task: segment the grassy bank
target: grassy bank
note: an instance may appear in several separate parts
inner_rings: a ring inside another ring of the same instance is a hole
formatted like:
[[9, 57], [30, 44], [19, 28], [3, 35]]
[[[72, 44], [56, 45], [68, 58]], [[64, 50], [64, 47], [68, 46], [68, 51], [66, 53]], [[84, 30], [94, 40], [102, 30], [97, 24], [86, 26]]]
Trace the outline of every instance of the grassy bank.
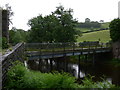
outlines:
[[111, 40], [110, 35], [110, 34], [109, 30], [105, 30], [103, 31], [99, 31], [88, 33], [83, 34], [83, 36], [79, 37], [78, 36], [77, 42], [90, 41], [99, 41], [100, 39], [100, 42], [105, 42], [103, 43], [110, 41]]
[[76, 83], [76, 81], [75, 77], [73, 77], [67, 73], [60, 73], [56, 72], [52, 73], [44, 73], [32, 71], [29, 70], [25, 67], [19, 62], [15, 62], [15, 66], [10, 69], [7, 75], [8, 77], [8, 78], [5, 85], [5, 89], [15, 90], [19, 88], [35, 88], [33, 89], [42, 88], [61, 88], [59, 89], [66, 88], [115, 88], [115, 85], [112, 85], [112, 84], [108, 82], [103, 80], [103, 82], [94, 82], [92, 81], [92, 77], [86, 78], [84, 80], [83, 79], [81, 84]]

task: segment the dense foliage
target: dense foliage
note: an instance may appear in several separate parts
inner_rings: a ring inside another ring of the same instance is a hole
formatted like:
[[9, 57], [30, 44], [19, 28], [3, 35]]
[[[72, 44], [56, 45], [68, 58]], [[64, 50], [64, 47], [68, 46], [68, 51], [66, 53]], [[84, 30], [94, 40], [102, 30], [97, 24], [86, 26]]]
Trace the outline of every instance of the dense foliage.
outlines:
[[5, 89], [11, 89], [9, 90], [13, 89], [14, 90], [22, 88], [35, 88], [33, 89], [42, 88], [61, 88], [59, 89], [66, 88], [115, 88], [115, 85], [113, 85], [110, 83], [104, 80], [104, 82], [96, 82], [96, 83], [92, 81], [92, 77], [86, 78], [83, 80], [82, 81], [83, 83], [79, 85], [80, 84], [75, 83], [76, 81], [75, 82], [75, 77], [73, 77], [70, 75], [66, 73], [61, 73], [61, 74], [57, 72], [51, 73], [44, 73], [32, 71], [29, 70], [25, 67], [19, 62], [14, 62], [15, 66], [11, 68], [8, 72], [7, 77], [8, 77], [5, 85]]
[[6, 37], [2, 37], [2, 49], [4, 49], [8, 48], [9, 45], [7, 41]]
[[118, 18], [113, 20], [112, 20], [109, 27], [110, 27], [110, 36], [113, 42], [118, 41], [120, 41], [120, 19]]
[[2, 50], [2, 37], [0, 37], [0, 50]]
[[15, 90], [19, 88], [73, 88], [78, 87], [78, 84], [75, 83], [75, 78], [73, 77], [69, 77], [71, 76], [65, 73], [63, 73], [61, 74], [56, 72], [52, 73], [43, 73], [32, 71], [30, 71], [24, 67], [21, 63], [15, 62], [16, 65], [9, 70], [8, 74], [8, 78], [5, 85], [6, 85], [5, 88], [8, 89], [15, 89]]
[[21, 29], [11, 29], [13, 30], [9, 30], [9, 43], [13, 44], [13, 45], [18, 43], [21, 42], [26, 42], [27, 40], [27, 38], [28, 32], [25, 31]]
[[40, 15], [30, 20], [29, 19], [28, 26], [29, 24], [31, 28], [29, 38], [29, 42], [73, 42], [75, 41], [77, 36], [80, 35], [80, 32], [75, 29], [74, 28], [77, 22], [74, 18], [73, 20], [72, 11], [73, 13], [72, 9], [66, 10], [65, 10], [63, 6], [59, 6], [53, 13], [52, 11], [52, 14], [42, 17], [44, 16]]

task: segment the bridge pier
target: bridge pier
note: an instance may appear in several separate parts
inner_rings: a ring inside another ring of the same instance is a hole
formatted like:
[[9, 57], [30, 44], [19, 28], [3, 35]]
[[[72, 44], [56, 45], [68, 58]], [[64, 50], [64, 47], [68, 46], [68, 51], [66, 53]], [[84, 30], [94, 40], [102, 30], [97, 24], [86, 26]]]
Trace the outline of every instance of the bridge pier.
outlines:
[[94, 65], [95, 63], [95, 51], [93, 51], [93, 59], [92, 57], [93, 61], [92, 59]]
[[67, 73], [68, 69], [68, 64], [66, 56], [64, 56], [65, 64], [64, 63], [65, 67], [65, 70]]
[[78, 78], [80, 78], [80, 54], [78, 57]]
[[85, 54], [85, 62], [87, 63], [88, 56], [89, 55]]
[[47, 68], [47, 72], [49, 72], [49, 68], [48, 59], [45, 59], [45, 63]]
[[59, 60], [55, 60], [56, 62], [56, 66], [58, 71], [60, 71], [59, 68]]
[[50, 71], [54, 70], [53, 69], [53, 63], [51, 58], [50, 60]]
[[41, 71], [42, 59], [39, 59], [39, 64], [38, 69]]

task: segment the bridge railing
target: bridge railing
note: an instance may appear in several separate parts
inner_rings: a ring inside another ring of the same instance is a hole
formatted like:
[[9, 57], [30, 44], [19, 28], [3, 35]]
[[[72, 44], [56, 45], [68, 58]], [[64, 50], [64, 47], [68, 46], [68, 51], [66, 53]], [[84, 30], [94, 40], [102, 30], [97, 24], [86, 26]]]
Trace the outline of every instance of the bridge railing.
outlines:
[[17, 60], [20, 60], [21, 62], [25, 61], [23, 60], [24, 56], [24, 43], [19, 43], [11, 49], [13, 50], [6, 53], [7, 54], [2, 55], [2, 86], [4, 86], [5, 81], [7, 77], [7, 73], [10, 68], [13, 64], [12, 63]]
[[77, 43], [73, 43], [67, 42], [69, 43], [27, 43], [25, 44], [26, 50], [28, 53], [28, 55], [27, 53], [28, 56], [30, 51], [30, 55], [41, 55], [50, 54], [54, 54], [58, 53], [57, 54], [61, 53], [65, 54], [63, 53], [74, 52], [81, 51], [85, 50], [83, 51], [87, 51], [89, 52], [90, 50], [99, 49], [105, 49], [110, 48], [110, 47], [109, 43], [105, 43], [93, 42], [85, 42]]

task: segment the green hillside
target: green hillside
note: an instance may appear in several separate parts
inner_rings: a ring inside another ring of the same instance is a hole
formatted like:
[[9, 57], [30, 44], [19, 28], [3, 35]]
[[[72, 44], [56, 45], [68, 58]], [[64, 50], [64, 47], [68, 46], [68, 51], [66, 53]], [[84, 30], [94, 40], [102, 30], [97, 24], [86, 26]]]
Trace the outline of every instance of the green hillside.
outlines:
[[82, 28], [78, 27], [80, 28], [77, 27], [76, 29], [81, 31], [82, 32], [91, 31], [95, 31], [100, 29], [104, 29], [109, 27], [110, 22], [104, 22], [106, 23], [102, 23], [100, 28]]
[[84, 33], [83, 36], [79, 37], [78, 36], [77, 42], [90, 41], [96, 41], [100, 40], [100, 42], [108, 42], [110, 39], [111, 41], [110, 34], [109, 30], [105, 30], [103, 31], [99, 31], [88, 33]]
[[91, 31], [91, 29], [89, 28], [75, 28], [78, 30], [82, 32]]

